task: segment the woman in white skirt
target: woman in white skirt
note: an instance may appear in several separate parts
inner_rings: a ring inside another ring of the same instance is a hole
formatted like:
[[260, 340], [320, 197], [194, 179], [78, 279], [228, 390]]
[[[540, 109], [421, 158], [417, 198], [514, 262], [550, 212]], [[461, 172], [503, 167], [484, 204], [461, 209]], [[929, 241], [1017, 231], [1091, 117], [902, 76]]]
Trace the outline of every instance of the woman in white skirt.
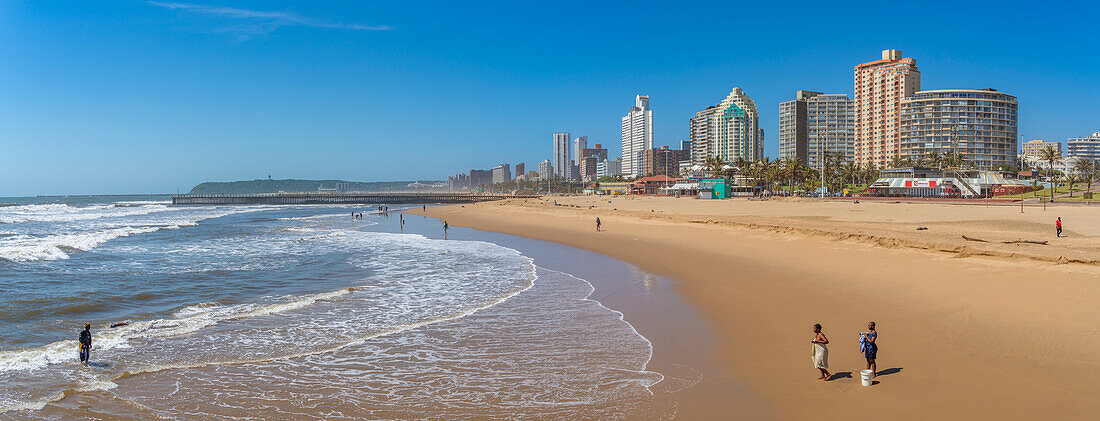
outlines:
[[811, 358], [815, 368], [819, 369], [821, 374], [820, 380], [828, 381], [831, 376], [828, 371], [828, 349], [826, 346], [829, 342], [822, 330], [821, 324], [814, 324], [813, 327], [814, 336], [811, 342], [812, 343]]

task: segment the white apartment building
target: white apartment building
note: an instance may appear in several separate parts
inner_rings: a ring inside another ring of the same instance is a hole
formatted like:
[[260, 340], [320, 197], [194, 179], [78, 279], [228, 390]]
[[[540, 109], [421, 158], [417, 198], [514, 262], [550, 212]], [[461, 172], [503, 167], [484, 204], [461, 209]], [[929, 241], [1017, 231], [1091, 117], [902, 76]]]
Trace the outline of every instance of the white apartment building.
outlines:
[[759, 116], [754, 100], [748, 97], [739, 87], [735, 87], [726, 98], [719, 103], [696, 113], [690, 120], [690, 142], [691, 146], [690, 159], [693, 164], [703, 164], [708, 157], [717, 157], [728, 163], [736, 162], [738, 158], [753, 162], [763, 159], [763, 133], [759, 126]]
[[551, 163], [553, 170], [553, 175], [566, 179], [570, 178], [572, 165], [571, 163], [570, 144], [570, 133], [566, 132], [553, 133], [553, 157]]
[[1093, 159], [1100, 159], [1100, 132], [1093, 132], [1091, 136], [1071, 138], [1067, 139], [1067, 148], [1069, 156], [1074, 157]]
[[629, 177], [637, 177], [639, 172], [638, 154], [645, 150], [653, 148], [653, 127], [652, 112], [649, 108], [649, 97], [645, 95], [636, 95], [636, 105], [629, 109], [627, 115], [622, 118], [622, 175]]
[[553, 174], [553, 166], [551, 160], [544, 160], [538, 164], [538, 177], [541, 179], [546, 179], [550, 178]]
[[587, 136], [579, 136], [573, 139], [573, 160], [576, 165], [580, 165], [584, 158], [583, 154], [583, 150], [587, 148]]

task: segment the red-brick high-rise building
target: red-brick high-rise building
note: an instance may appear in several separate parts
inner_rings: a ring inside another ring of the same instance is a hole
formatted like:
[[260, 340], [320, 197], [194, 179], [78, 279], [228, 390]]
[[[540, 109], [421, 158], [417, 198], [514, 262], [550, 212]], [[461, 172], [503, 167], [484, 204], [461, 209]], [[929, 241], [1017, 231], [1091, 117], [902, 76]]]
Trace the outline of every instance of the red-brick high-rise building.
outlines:
[[894, 157], [900, 156], [901, 134], [901, 100], [919, 91], [921, 76], [914, 59], [910, 58], [902, 58], [901, 50], [883, 50], [882, 59], [858, 65], [854, 67], [854, 82], [856, 125], [855, 162], [861, 165], [871, 165], [877, 168], [886, 168]]

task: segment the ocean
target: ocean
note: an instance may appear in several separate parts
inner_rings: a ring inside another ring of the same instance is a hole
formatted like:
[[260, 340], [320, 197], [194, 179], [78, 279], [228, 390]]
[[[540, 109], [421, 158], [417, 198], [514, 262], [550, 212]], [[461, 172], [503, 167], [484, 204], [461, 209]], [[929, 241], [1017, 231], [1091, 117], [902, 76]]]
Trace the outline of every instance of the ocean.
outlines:
[[[593, 283], [569, 272], [542, 266], [535, 259], [473, 230], [453, 228], [445, 234], [438, 220], [402, 214], [397, 206], [380, 215], [375, 206], [171, 206], [163, 197], [0, 198], [0, 419], [99, 417], [103, 418], [234, 419], [309, 418], [338, 419], [457, 419], [480, 418], [669, 419], [670, 411], [655, 400], [652, 388], [666, 378], [648, 367], [654, 347], [622, 314], [591, 298]], [[76, 338], [85, 321], [93, 327], [92, 363], [86, 367], [78, 363]]]

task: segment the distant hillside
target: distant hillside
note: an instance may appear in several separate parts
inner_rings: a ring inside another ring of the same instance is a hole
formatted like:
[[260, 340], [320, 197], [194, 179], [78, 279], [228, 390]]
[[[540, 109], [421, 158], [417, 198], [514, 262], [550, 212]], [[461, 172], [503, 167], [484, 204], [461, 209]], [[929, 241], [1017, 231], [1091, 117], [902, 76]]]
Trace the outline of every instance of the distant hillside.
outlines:
[[[283, 180], [260, 179], [256, 180], [225, 182], [204, 182], [191, 189], [190, 194], [248, 194], [290, 192], [316, 192], [322, 189], [330, 191], [339, 188], [343, 191], [404, 191], [415, 190], [416, 186], [410, 187], [413, 181], [365, 182], [354, 182], [339, 180], [309, 180], [287, 179]], [[421, 184], [438, 184], [444, 182], [436, 181], [420, 181]]]

